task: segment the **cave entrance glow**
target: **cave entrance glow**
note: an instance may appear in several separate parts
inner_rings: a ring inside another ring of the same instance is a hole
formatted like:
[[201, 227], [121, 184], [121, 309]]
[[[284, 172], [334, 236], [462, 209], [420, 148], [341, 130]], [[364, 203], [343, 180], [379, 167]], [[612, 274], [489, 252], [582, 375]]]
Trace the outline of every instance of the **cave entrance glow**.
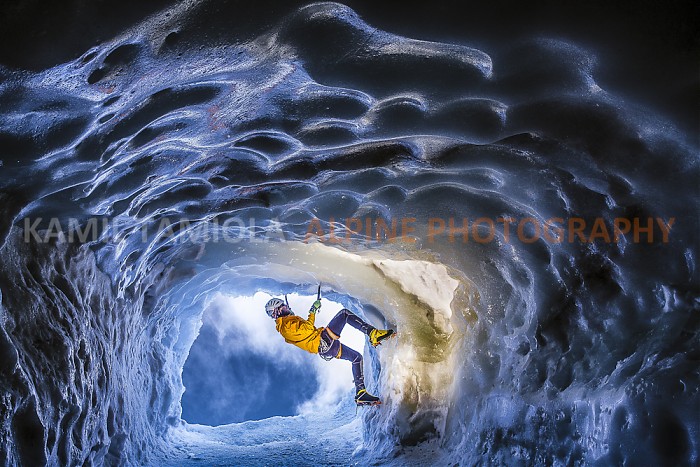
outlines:
[[[337, 360], [327, 362], [285, 342], [275, 329], [275, 322], [264, 313], [264, 305], [272, 296], [259, 292], [252, 296], [216, 295], [203, 312], [200, 331], [190, 350], [182, 375], [185, 392], [182, 398], [182, 418], [189, 423], [214, 426], [279, 416], [288, 416], [327, 409], [338, 404], [345, 397], [352, 397], [352, 376], [349, 362]], [[290, 294], [288, 298], [294, 313], [305, 318], [315, 297]], [[316, 320], [317, 327], [324, 326], [343, 306], [327, 299], [322, 299], [322, 309]], [[350, 327], [343, 332], [343, 342], [361, 352], [364, 350], [364, 336]]]

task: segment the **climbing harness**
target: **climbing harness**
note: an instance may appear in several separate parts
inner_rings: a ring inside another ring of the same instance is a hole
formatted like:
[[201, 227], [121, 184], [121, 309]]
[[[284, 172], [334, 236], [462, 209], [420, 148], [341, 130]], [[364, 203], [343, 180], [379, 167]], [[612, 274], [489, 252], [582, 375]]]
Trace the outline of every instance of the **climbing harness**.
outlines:
[[330, 350], [333, 340], [328, 333], [327, 333], [325, 329], [320, 333], [319, 352], [319, 356], [325, 360], [329, 361], [335, 358], [333, 355], [329, 355], [326, 353]]

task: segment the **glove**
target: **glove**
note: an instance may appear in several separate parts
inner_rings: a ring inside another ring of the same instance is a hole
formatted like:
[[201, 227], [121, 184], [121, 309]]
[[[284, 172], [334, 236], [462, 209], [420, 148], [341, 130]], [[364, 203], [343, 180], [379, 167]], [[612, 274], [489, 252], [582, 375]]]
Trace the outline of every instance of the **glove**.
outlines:
[[315, 314], [320, 312], [321, 305], [321, 301], [320, 300], [316, 300], [312, 305], [309, 312]]

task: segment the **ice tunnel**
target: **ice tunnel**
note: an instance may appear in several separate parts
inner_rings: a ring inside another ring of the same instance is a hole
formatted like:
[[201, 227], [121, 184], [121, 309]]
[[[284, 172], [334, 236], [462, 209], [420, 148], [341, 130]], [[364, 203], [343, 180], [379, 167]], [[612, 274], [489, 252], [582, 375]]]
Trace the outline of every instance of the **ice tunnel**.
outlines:
[[[644, 67], [612, 47], [549, 32], [544, 15], [529, 29], [517, 22], [522, 10], [480, 12], [495, 23], [486, 28], [477, 11], [406, 6], [404, 14], [425, 17], [411, 35], [394, 14], [359, 2], [249, 5], [243, 2], [182, 1], [120, 13], [101, 27], [70, 28], [70, 48], [2, 45], [0, 67], [0, 465], [697, 465], [700, 451], [698, 223], [697, 53], [690, 78], [676, 64], [677, 79], [661, 92], [665, 102], [631, 98], [654, 77], [628, 77], [614, 61]], [[284, 343], [260, 306], [236, 309], [223, 299], [290, 295], [300, 316], [313, 300], [320, 283], [326, 303], [317, 323], [324, 326], [332, 316], [331, 302], [351, 310], [375, 327], [396, 329], [397, 337], [375, 349], [361, 336], [353, 344], [363, 355], [367, 386], [383, 404], [357, 410], [345, 362], [327, 362]], [[246, 389], [221, 395], [234, 422], [197, 423], [183, 415], [189, 379], [199, 368], [221, 387]], [[22, 7], [3, 7], [21, 39], [21, 17], [49, 36], [57, 30], [30, 1]], [[239, 365], [215, 371], [204, 367], [222, 345], [238, 345]], [[76, 9], [74, 22], [105, 19], [111, 11]], [[287, 372], [272, 391], [265, 390], [272, 361]], [[666, 31], [669, 25], [647, 10], [645, 30]], [[665, 64], [676, 58], [660, 45], [645, 57]], [[472, 40], [444, 38], [456, 27], [475, 30]], [[243, 415], [245, 404], [272, 410], [256, 418]], [[212, 331], [226, 319], [236, 326], [228, 335]], [[496, 33], [507, 26], [520, 32], [516, 41]], [[673, 113], [674, 101], [694, 109]], [[440, 15], [443, 34], [429, 26]], [[694, 18], [678, 5], [677, 18]], [[198, 336], [213, 346], [196, 349]]]

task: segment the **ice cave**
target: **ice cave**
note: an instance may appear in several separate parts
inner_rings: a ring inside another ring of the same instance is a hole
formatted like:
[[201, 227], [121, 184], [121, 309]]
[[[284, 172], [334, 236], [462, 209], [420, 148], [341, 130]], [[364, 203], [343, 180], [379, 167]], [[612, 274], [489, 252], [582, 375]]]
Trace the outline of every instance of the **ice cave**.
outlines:
[[[690, 2], [625, 8], [596, 2], [529, 8], [521, 2], [496, 2], [491, 6], [459, 2], [254, 2], [209, 0], [97, 2], [68, 1], [64, 4], [21, 1], [3, 6], [0, 67], [0, 466], [478, 465], [697, 465], [700, 460], [700, 284], [699, 269], [698, 8]], [[270, 297], [285, 297], [300, 317], [323, 295], [316, 325], [325, 327], [335, 312], [345, 307], [373, 326], [395, 329], [398, 335], [375, 349], [358, 330], [343, 331], [342, 341], [362, 354], [366, 385], [382, 404], [357, 408], [349, 362], [324, 360], [285, 343], [262, 308]]]

